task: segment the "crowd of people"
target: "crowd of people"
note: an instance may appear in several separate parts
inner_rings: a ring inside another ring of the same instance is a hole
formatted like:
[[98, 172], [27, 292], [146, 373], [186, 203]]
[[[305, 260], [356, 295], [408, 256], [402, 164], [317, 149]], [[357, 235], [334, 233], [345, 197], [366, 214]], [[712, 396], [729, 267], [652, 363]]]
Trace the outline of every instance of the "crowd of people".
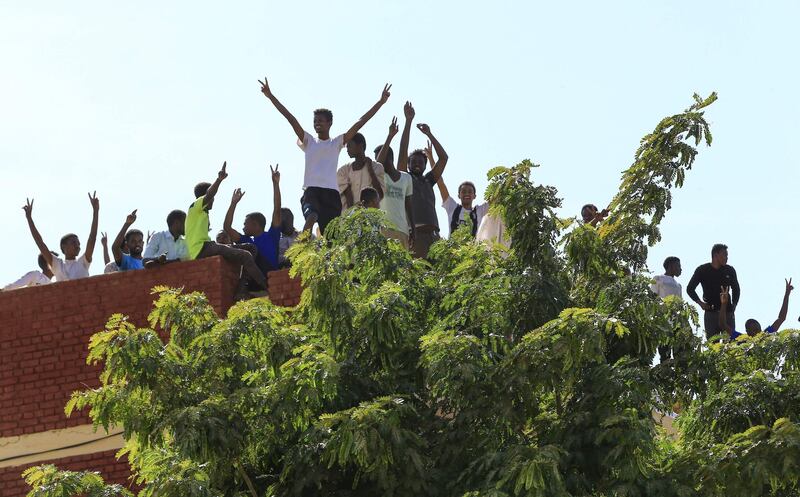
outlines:
[[[367, 141], [359, 131], [389, 99], [391, 86], [386, 84], [376, 103], [343, 134], [332, 136], [333, 114], [328, 108], [313, 111], [313, 134], [306, 131], [274, 94], [266, 78], [259, 82], [261, 92], [288, 121], [305, 156], [303, 188], [301, 202], [304, 225], [301, 230], [323, 234], [329, 223], [348, 208], [381, 208], [390, 224], [384, 235], [396, 240], [416, 257], [425, 259], [432, 244], [440, 238], [434, 184], [438, 188], [449, 222], [450, 233], [463, 224], [471, 224], [473, 237], [508, 244], [502, 223], [488, 214], [488, 204], [473, 205], [477, 192], [473, 182], [465, 182], [458, 186], [458, 201], [451, 198], [443, 177], [449, 156], [427, 124], [420, 123], [415, 126], [429, 142], [425, 149], [408, 150], [415, 111], [410, 101], [403, 106], [404, 121], [396, 166], [391, 143], [400, 130], [396, 117], [391, 120], [385, 142], [374, 149], [374, 159], [367, 156]], [[194, 186], [194, 199], [187, 211], [173, 210], [166, 217], [167, 230], [147, 234], [132, 227], [137, 217], [136, 209], [128, 215], [109, 248], [107, 234], [100, 234], [106, 272], [141, 270], [167, 264], [219, 255], [242, 268], [236, 299], [243, 299], [266, 292], [266, 273], [289, 266], [285, 253], [301, 232], [294, 228], [294, 213], [281, 205], [280, 174], [278, 166], [270, 166], [273, 188], [273, 210], [270, 219], [260, 212], [245, 214], [241, 233], [232, 227], [235, 209], [245, 193], [239, 188], [234, 190], [221, 231], [211, 240], [209, 218], [219, 186], [229, 176], [224, 162], [213, 183], [203, 182]], [[48, 248], [33, 220], [33, 200], [28, 200], [23, 208], [33, 238], [39, 250], [39, 271], [31, 271], [2, 290], [88, 277], [98, 231], [99, 201], [95, 192], [88, 195], [94, 212], [90, 232], [83, 254], [79, 238], [75, 233], [65, 234], [60, 241], [62, 256]], [[339, 155], [344, 147], [351, 160], [339, 167]]]
[[[359, 131], [390, 98], [391, 85], [385, 85], [377, 102], [344, 133], [332, 137], [333, 113], [324, 108], [313, 111], [313, 134], [306, 131], [297, 119], [277, 98], [265, 78], [259, 82], [261, 92], [289, 123], [305, 156], [302, 202], [303, 230], [311, 232], [316, 224], [319, 234], [324, 234], [327, 225], [347, 208], [381, 208], [390, 224], [384, 235], [396, 240], [418, 258], [426, 258], [432, 244], [441, 238], [434, 185], [438, 189], [451, 233], [466, 223], [475, 238], [510, 245], [502, 221], [491, 214], [487, 203], [475, 204], [477, 191], [473, 182], [465, 181], [457, 187], [457, 200], [451, 197], [443, 176], [449, 156], [427, 123], [417, 123], [416, 128], [427, 140], [427, 147], [408, 151], [415, 111], [410, 101], [403, 105], [404, 120], [396, 163], [391, 144], [400, 130], [396, 116], [392, 119], [384, 142], [373, 150], [375, 159], [368, 157], [366, 139]], [[241, 233], [232, 227], [235, 211], [245, 192], [238, 188], [234, 190], [220, 233], [211, 241], [209, 216], [221, 183], [229, 176], [224, 162], [213, 183], [201, 182], [194, 186], [194, 199], [187, 211], [173, 210], [166, 217], [167, 230], [147, 235], [132, 226], [136, 220], [137, 210], [128, 215], [109, 248], [106, 233], [101, 236], [106, 272], [140, 270], [177, 262], [220, 255], [242, 268], [236, 299], [244, 299], [267, 290], [266, 277], [268, 272], [287, 267], [286, 251], [301, 233], [294, 226], [293, 212], [282, 206], [279, 168], [270, 166], [273, 189], [273, 209], [270, 219], [260, 212], [245, 214]], [[712, 247], [712, 261], [698, 267], [688, 284], [687, 295], [704, 310], [704, 330], [708, 338], [723, 333], [734, 339], [740, 335], [736, 329], [735, 310], [741, 294], [735, 270], [727, 264], [728, 253], [725, 244]], [[28, 200], [23, 208], [33, 238], [39, 250], [38, 264], [41, 270], [29, 272], [4, 290], [88, 277], [98, 230], [99, 202], [95, 192], [88, 196], [94, 212], [89, 236], [82, 256], [79, 237], [71, 232], [60, 239], [61, 256], [47, 247], [33, 220], [33, 200]], [[664, 262], [665, 273], [655, 277], [651, 290], [661, 297], [675, 295], [682, 298], [682, 288], [675, 278], [681, 274], [680, 259], [669, 256]], [[588, 203], [580, 210], [583, 222], [596, 227], [610, 212]], [[763, 331], [774, 334], [786, 318], [791, 280], [787, 280], [783, 305], [777, 319]], [[762, 332], [761, 323], [751, 318], [745, 324], [746, 333], [751, 336]], [[339, 167], [339, 155], [344, 147], [351, 161]], [[698, 285], [702, 286], [703, 299], [695, 292]], [[662, 349], [662, 359], [671, 352]]]

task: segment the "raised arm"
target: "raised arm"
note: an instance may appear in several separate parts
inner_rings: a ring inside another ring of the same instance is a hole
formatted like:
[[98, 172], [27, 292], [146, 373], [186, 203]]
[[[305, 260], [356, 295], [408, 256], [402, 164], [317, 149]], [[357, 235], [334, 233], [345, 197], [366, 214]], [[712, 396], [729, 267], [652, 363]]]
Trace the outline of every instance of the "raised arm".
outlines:
[[225, 216], [223, 224], [223, 229], [228, 235], [233, 243], [238, 243], [242, 235], [232, 227], [233, 218], [237, 205], [245, 193], [240, 188], [236, 188], [233, 193], [230, 204]]
[[411, 124], [415, 115], [415, 111], [412, 104], [407, 101], [404, 106], [405, 123], [401, 137], [398, 155], [397, 168], [399, 171], [406, 172], [408, 171], [408, 149], [409, 145]]
[[276, 108], [286, 119], [292, 127], [299, 140], [302, 142], [304, 138], [305, 132], [299, 122], [274, 95], [271, 91], [266, 76], [263, 82], [259, 80], [259, 84], [261, 85], [261, 91], [273, 104]]
[[273, 186], [273, 207], [272, 222], [271, 226], [278, 228], [281, 226], [281, 207], [282, 201], [280, 187], [280, 173], [278, 169], [279, 165], [277, 163], [274, 170], [270, 164], [271, 177]]
[[446, 152], [442, 146], [432, 133], [428, 125], [421, 123], [416, 126], [421, 132], [427, 136], [431, 143], [432, 143], [438, 157], [435, 165], [432, 170], [434, 177], [438, 180], [442, 174], [449, 158]]
[[380, 150], [379, 154], [376, 158], [376, 161], [383, 165], [384, 173], [390, 177], [395, 182], [399, 180], [400, 174], [393, 164], [387, 164], [388, 152], [390, 148], [390, 145], [394, 137], [397, 133], [399, 129], [397, 125], [397, 119], [395, 115], [392, 119], [386, 139]]
[[226, 160], [218, 174], [218, 176], [214, 183], [210, 186], [206, 193], [204, 197], [204, 209], [208, 210], [213, 203], [214, 198], [216, 194], [221, 183], [228, 175], [226, 171]]
[[[436, 183], [441, 195], [442, 201], [446, 201], [449, 197], [449, 191], [444, 181], [442, 175], [436, 178]], [[432, 170], [435, 166], [435, 161], [432, 144], [428, 140], [428, 144], [425, 149], [425, 153], [428, 159], [429, 164]]]
[[109, 264], [110, 260], [107, 241], [107, 235], [105, 232], [101, 232], [101, 237], [100, 239], [103, 250], [103, 256], [104, 264]]
[[124, 238], [130, 226], [135, 222], [136, 218], [137, 208], [126, 217], [126, 220], [121, 229], [112, 243], [112, 252], [115, 261], [118, 266], [122, 263], [123, 254], [121, 249]]
[[782, 305], [777, 318], [772, 325], [773, 332], [777, 332], [780, 327], [786, 319], [788, 311], [788, 306], [789, 298], [790, 294], [793, 289], [792, 282], [791, 278], [786, 281], [785, 293], [784, 295]]
[[93, 253], [95, 247], [98, 229], [99, 207], [99, 200], [94, 192], [93, 194], [89, 194], [89, 198], [93, 209], [93, 217], [89, 236], [87, 240], [86, 247], [84, 254], [85, 260], [89, 263], [92, 261]]
[[41, 254], [49, 267], [52, 267], [53, 257], [50, 251], [44, 242], [32, 218], [33, 199], [26, 199], [26, 204], [23, 208], [33, 238]]
[[380, 99], [345, 133], [343, 143], [348, 143], [355, 135], [377, 112], [388, 100], [390, 94], [391, 84], [386, 84], [382, 92]]

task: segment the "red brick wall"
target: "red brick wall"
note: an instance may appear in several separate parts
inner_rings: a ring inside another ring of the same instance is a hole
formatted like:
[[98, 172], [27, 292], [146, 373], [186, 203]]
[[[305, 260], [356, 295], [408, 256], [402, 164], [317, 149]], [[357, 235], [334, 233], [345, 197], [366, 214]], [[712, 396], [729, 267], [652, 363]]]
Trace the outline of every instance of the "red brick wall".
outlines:
[[269, 299], [276, 305], [290, 307], [296, 306], [300, 300], [302, 289], [299, 279], [290, 279], [288, 270], [281, 270], [268, 273]]
[[[113, 313], [125, 313], [136, 326], [145, 326], [155, 298], [150, 292], [154, 286], [184, 287], [186, 291], [203, 291], [219, 315], [223, 315], [231, 305], [239, 273], [237, 268], [218, 257], [172, 264], [150, 270], [117, 273], [0, 293], [0, 438], [89, 424], [88, 411], [75, 413], [68, 419], [64, 414], [64, 407], [73, 391], [98, 386], [99, 367], [86, 365], [90, 337], [102, 328]], [[290, 279], [287, 270], [270, 273], [268, 278], [270, 299], [277, 305], [293, 306], [299, 303], [301, 291], [299, 280]], [[113, 460], [113, 452], [66, 459], [72, 469], [108, 470], [113, 472], [127, 465]], [[23, 484], [19, 476], [26, 466], [0, 469], [0, 497], [21, 496], [26, 493], [9, 493], [7, 479], [14, 475], [15, 487]], [[122, 483], [128, 472], [120, 478], [112, 481]]]
[[127, 458], [115, 459], [116, 450], [45, 461], [14, 467], [0, 468], [0, 497], [24, 497], [31, 489], [20, 476], [28, 467], [44, 464], [53, 464], [64, 470], [80, 471], [85, 470], [99, 471], [106, 482], [120, 484], [130, 489], [136, 489], [129, 479], [130, 473]]

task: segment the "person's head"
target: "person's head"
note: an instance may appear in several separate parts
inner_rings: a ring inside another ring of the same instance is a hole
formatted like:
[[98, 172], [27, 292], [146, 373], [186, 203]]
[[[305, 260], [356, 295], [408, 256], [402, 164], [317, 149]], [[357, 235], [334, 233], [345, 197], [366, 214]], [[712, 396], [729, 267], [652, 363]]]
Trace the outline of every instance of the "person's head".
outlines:
[[232, 243], [232, 242], [229, 235], [228, 234], [225, 230], [220, 230], [217, 234], [215, 239], [218, 244], [229, 245]]
[[125, 236], [125, 240], [127, 247], [129, 255], [135, 258], [141, 257], [144, 245], [144, 235], [140, 230], [136, 229], [129, 229]]
[[725, 266], [728, 261], [728, 249], [727, 245], [721, 244], [715, 244], [712, 248], [711, 252], [712, 264], [719, 266]]
[[416, 149], [409, 154], [408, 159], [408, 169], [412, 174], [421, 175], [425, 171], [427, 163], [427, 157], [422, 149]]
[[356, 133], [351, 140], [347, 142], [346, 146], [347, 152], [349, 157], [354, 158], [360, 159], [364, 157], [366, 149], [366, 141], [364, 136], [360, 133]]
[[670, 256], [665, 259], [663, 265], [666, 275], [675, 277], [680, 276], [682, 272], [681, 263], [679, 258], [674, 256]]
[[[52, 277], [52, 272], [47, 264], [47, 262], [42, 254], [39, 254], [37, 260], [38, 265], [44, 275]], [[52, 251], [50, 252], [54, 257], [58, 257], [60, 255], [56, 252]]]
[[77, 235], [72, 233], [70, 233], [63, 236], [60, 241], [60, 250], [64, 253], [65, 259], [70, 260], [77, 258], [80, 252], [80, 248], [81, 248], [79, 239]]
[[[208, 190], [211, 186], [211, 184], [207, 182], [202, 182], [197, 184], [194, 188], [194, 194], [196, 199], [205, 196]], [[208, 205], [209, 210], [213, 204], [213, 198], [210, 206]]]
[[760, 324], [757, 320], [753, 319], [748, 319], [745, 324], [746, 333], [750, 336], [754, 336], [762, 332], [762, 329]]
[[464, 181], [459, 185], [458, 190], [458, 197], [461, 203], [464, 208], [471, 209], [476, 196], [476, 188], [474, 184], [470, 181]]
[[380, 199], [378, 193], [374, 188], [370, 187], [366, 187], [361, 190], [360, 195], [360, 204], [364, 207], [369, 208], [373, 208], [378, 209], [380, 206]]
[[587, 204], [582, 207], [581, 212], [582, 219], [584, 223], [588, 223], [592, 221], [595, 217], [599, 209], [593, 204]]
[[292, 212], [289, 208], [281, 208], [281, 233], [288, 236], [293, 235], [296, 231], [294, 227], [294, 216]]
[[313, 123], [315, 131], [319, 137], [327, 137], [331, 128], [333, 119], [333, 115], [331, 111], [325, 108], [322, 108], [314, 110], [314, 116]]
[[185, 226], [186, 212], [179, 210], [172, 210], [168, 215], [166, 219], [167, 225], [170, 232], [175, 236], [185, 235]]
[[265, 231], [266, 225], [266, 218], [261, 212], [253, 212], [246, 215], [244, 220], [243, 231], [246, 236], [256, 236], [260, 235]]
[[[390, 147], [388, 147], [386, 157], [384, 160], [386, 164], [384, 165], [394, 166], [394, 158], [393, 149]], [[383, 145], [380, 145], [374, 149], [374, 155], [377, 159], [382, 149]]]

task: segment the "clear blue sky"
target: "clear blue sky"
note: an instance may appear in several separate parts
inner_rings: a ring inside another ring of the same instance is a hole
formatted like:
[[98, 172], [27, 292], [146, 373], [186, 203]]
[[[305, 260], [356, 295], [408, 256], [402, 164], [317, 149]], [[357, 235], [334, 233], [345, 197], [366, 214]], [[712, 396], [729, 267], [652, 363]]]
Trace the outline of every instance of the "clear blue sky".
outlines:
[[[529, 158], [542, 165], [534, 179], [557, 186], [564, 200], [563, 215], [576, 215], [583, 202], [605, 204], [611, 198], [642, 137], [664, 116], [688, 107], [692, 93], [720, 92], [720, 99], [708, 112], [714, 135], [714, 146], [702, 151], [663, 226], [664, 241], [651, 251], [650, 267], [659, 271], [665, 255], [682, 258], [684, 288], [695, 266], [708, 261], [712, 243], [727, 243], [743, 289], [738, 318], [755, 317], [765, 323], [777, 316], [785, 276], [798, 276], [795, 194], [798, 183], [795, 146], [798, 127], [797, 21], [800, 7], [796, 2], [506, 2], [185, 2], [4, 2], [0, 19], [0, 160], [3, 176], [0, 216], [8, 238], [1, 251], [0, 282], [8, 282], [36, 266], [36, 251], [21, 209], [26, 197], [35, 197], [34, 217], [47, 243], [57, 251], [60, 235], [75, 231], [86, 244], [91, 211], [86, 192], [96, 190], [101, 200], [100, 228], [113, 238], [130, 210], [139, 208], [139, 229], [162, 230], [169, 210], [189, 207], [194, 183], [212, 180], [223, 160], [228, 160], [230, 176], [221, 189], [211, 224], [220, 228], [230, 193], [237, 186], [246, 190], [235, 224], [246, 211], [271, 209], [268, 163], [281, 163], [284, 203], [299, 215], [303, 160], [288, 124], [259, 92], [257, 79], [268, 74], [274, 92], [309, 130], [314, 107], [326, 106], [334, 111], [334, 132], [342, 132], [377, 100], [385, 81], [393, 84], [391, 100], [363, 130], [370, 148], [383, 141], [389, 121], [407, 99], [414, 103], [419, 122], [428, 122], [451, 156], [444, 176], [451, 188], [469, 178], [483, 191], [488, 168]], [[91, 273], [102, 272], [102, 252], [98, 241]], [[800, 302], [790, 306], [789, 324], [795, 322]], [[422, 146], [422, 136], [415, 131], [411, 146]]]

